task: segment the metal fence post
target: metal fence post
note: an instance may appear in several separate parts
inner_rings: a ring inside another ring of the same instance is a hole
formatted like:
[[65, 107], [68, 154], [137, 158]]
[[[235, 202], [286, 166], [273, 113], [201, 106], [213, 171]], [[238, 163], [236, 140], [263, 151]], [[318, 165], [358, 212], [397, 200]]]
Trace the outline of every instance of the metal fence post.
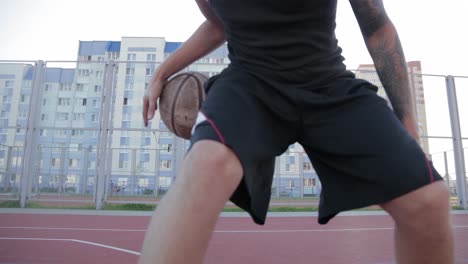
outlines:
[[468, 209], [467, 191], [466, 178], [466, 173], [464, 160], [464, 156], [461, 132], [458, 107], [456, 93], [454, 77], [452, 76], [446, 76], [446, 83], [448, 103], [451, 122], [452, 137], [453, 141], [454, 152], [455, 168], [456, 174], [457, 192], [459, 204], [463, 209]]
[[276, 157], [275, 164], [275, 172], [277, 180], [276, 196], [279, 200], [280, 196], [281, 178], [281, 170], [280, 165], [281, 167], [281, 161], [280, 157]]
[[442, 152], [444, 153], [444, 157], [445, 173], [445, 177], [450, 191], [450, 180], [451, 180], [450, 178], [448, 166], [447, 152], [446, 151]]
[[175, 145], [175, 161], [173, 173], [173, 177], [171, 182], [171, 186], [173, 184], [182, 166], [184, 157], [185, 155], [185, 140], [182, 138], [176, 137], [175, 140], [176, 144]]
[[300, 198], [303, 199], [304, 197], [304, 170], [303, 165], [304, 161], [303, 153], [299, 153], [299, 164], [300, 182]]
[[12, 172], [11, 173], [12, 154], [13, 148], [12, 146], [8, 146], [7, 149], [7, 155], [5, 172], [5, 176], [3, 180], [1, 181], [4, 181], [3, 186], [5, 192], [9, 192], [10, 184], [11, 180], [11, 176]]
[[[160, 151], [157, 146], [155, 150], [155, 171], [155, 188], [154, 193], [155, 197], [158, 197], [159, 195], [160, 176], [159, 173], [160, 161], [159, 156], [160, 158], [159, 151]], [[158, 141], [156, 141], [156, 144], [158, 144]]]
[[37, 61], [35, 64], [30, 101], [28, 116], [28, 122], [26, 130], [26, 134], [23, 165], [23, 172], [21, 176], [20, 204], [21, 208], [26, 207], [27, 202], [31, 194], [31, 183], [36, 157], [35, 159], [34, 150], [37, 146], [37, 134], [36, 121], [40, 119], [40, 102], [42, 95], [41, 86], [43, 83], [45, 61]]
[[136, 149], [132, 149], [131, 152], [131, 166], [130, 185], [130, 193], [131, 195], [135, 195], [135, 187], [139, 185], [136, 185], [137, 179], [138, 181], [137, 177], [138, 171], [137, 173], [136, 158]]
[[99, 210], [103, 208], [105, 198], [106, 180], [106, 175], [110, 172], [106, 169], [107, 167], [108, 159], [107, 158], [109, 146], [108, 142], [110, 126], [111, 118], [110, 120], [110, 115], [112, 100], [113, 85], [114, 75], [114, 67], [115, 65], [113, 60], [109, 60], [106, 66], [105, 71], [105, 75], [103, 91], [102, 106], [100, 117], [99, 140], [97, 152], [97, 169], [96, 178], [97, 178], [95, 182], [96, 186], [96, 191], [95, 195], [96, 209]]

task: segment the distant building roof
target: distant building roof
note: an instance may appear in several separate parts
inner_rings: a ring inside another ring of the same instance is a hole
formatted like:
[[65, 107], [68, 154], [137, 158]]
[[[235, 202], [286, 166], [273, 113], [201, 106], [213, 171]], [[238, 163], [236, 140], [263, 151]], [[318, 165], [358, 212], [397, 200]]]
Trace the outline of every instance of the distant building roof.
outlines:
[[182, 42], [166, 42], [164, 53], [172, 53], [177, 49], [184, 43]]
[[83, 56], [104, 55], [106, 51], [107, 52], [116, 52], [120, 51], [120, 47], [121, 43], [120, 41], [80, 41], [79, 48], [78, 56]]
[[120, 52], [121, 42], [119, 41], [109, 41], [108, 46], [107, 44], [106, 50], [109, 52]]
[[52, 68], [51, 68], [46, 68], [45, 71], [45, 82], [62, 83], [72, 83], [74, 80], [75, 70], [73, 69]]
[[26, 71], [23, 78], [25, 80], [31, 80], [33, 79], [34, 67], [29, 67]]

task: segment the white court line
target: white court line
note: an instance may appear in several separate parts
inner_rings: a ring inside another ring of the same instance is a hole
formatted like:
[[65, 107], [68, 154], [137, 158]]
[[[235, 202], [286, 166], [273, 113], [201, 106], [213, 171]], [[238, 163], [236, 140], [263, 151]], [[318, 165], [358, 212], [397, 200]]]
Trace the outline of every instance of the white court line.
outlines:
[[44, 238], [16, 238], [4, 237], [0, 237], [0, 240], [17, 240], [38, 241], [56, 241], [73, 242], [85, 244], [109, 249], [113, 250], [127, 253], [136, 255], [140, 255], [140, 253], [135, 251], [125, 249], [117, 247], [115, 247], [107, 245], [83, 240], [71, 239], [64, 239]]
[[[393, 230], [395, 227], [377, 227], [375, 228], [350, 228], [328, 229], [300, 229], [278, 230], [215, 230], [214, 233], [286, 233], [309, 232], [342, 232], [365, 231], [370, 231]], [[100, 231], [123, 232], [146, 232], [146, 229], [110, 229], [88, 228], [64, 228], [42, 227], [4, 227], [0, 226], [0, 229], [12, 229], [35, 230], [55, 230], [78, 231]], [[461, 229], [468, 228], [468, 226], [452, 226], [456, 229]]]
[[57, 227], [59, 228], [49, 227], [4, 227], [0, 226], [0, 229], [14, 229], [35, 230], [57, 230], [78, 231], [101, 231], [122, 232], [145, 232], [148, 230], [144, 229], [109, 229], [89, 228], [63, 228]]

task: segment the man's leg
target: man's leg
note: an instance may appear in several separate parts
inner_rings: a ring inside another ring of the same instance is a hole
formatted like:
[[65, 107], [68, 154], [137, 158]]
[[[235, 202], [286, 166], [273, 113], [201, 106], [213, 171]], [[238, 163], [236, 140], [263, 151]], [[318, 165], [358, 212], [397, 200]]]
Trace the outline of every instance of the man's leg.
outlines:
[[397, 261], [400, 264], [450, 264], [454, 263], [454, 258], [453, 237], [450, 216], [449, 194], [444, 182], [438, 181], [386, 203], [381, 205], [393, 218], [396, 226], [395, 233], [395, 246]]
[[185, 159], [181, 170], [174, 184], [158, 206], [150, 223], [145, 239], [139, 263], [164, 264], [193, 263], [202, 263], [210, 238], [220, 212], [240, 182], [243, 174], [242, 167], [236, 155], [223, 144], [213, 141], [202, 140], [195, 143]]

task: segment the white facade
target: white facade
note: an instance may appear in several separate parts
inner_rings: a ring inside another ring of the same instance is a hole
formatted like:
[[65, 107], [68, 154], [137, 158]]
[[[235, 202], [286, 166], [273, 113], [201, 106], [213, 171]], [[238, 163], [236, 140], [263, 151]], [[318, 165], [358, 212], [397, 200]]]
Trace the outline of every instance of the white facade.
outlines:
[[[417, 114], [418, 130], [419, 135], [428, 135], [427, 128], [427, 123], [425, 106], [424, 97], [424, 87], [422, 79], [421, 70], [421, 65], [419, 61], [413, 62], [407, 62], [408, 72], [412, 99]], [[387, 100], [387, 102], [391, 108], [391, 104], [382, 84], [379, 78], [375, 69], [374, 65], [370, 64], [361, 64], [358, 68], [356, 72], [356, 77], [366, 80], [378, 87], [378, 91], [377, 94]], [[425, 136], [420, 139], [420, 144], [426, 154], [429, 154], [429, 147], [428, 140]]]

